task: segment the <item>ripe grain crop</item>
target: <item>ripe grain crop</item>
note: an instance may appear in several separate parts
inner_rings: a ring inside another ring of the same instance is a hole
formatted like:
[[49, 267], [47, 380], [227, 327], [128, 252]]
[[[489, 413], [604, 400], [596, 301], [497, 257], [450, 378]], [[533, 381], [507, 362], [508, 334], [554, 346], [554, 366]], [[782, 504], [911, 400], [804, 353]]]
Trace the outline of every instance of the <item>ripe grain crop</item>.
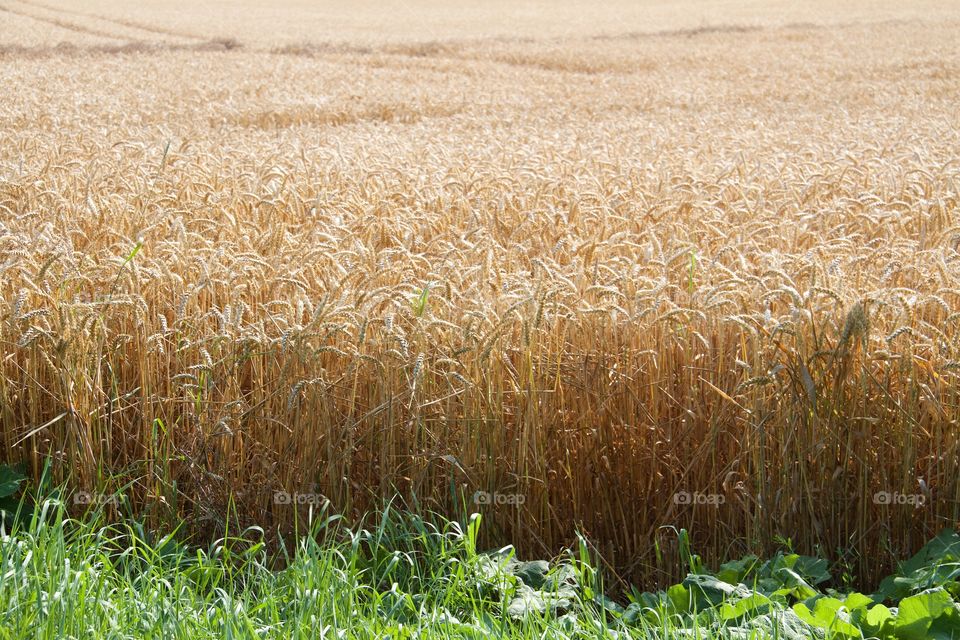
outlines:
[[[230, 507], [242, 522], [289, 528], [298, 510], [272, 500], [276, 491], [318, 491], [351, 515], [398, 491], [424, 508], [454, 513], [478, 491], [523, 496], [522, 504], [483, 506], [492, 537], [516, 543], [526, 558], [560, 549], [579, 527], [625, 577], [666, 580], [672, 570], [669, 524], [692, 529], [699, 552], [710, 558], [769, 549], [777, 535], [808, 552], [820, 549], [867, 576], [889, 570], [889, 551], [906, 552], [960, 517], [958, 438], [960, 283], [960, 132], [960, 24], [946, 5], [939, 21], [836, 22], [816, 13], [809, 21], [667, 26], [652, 33], [599, 31], [565, 38], [464, 37], [375, 42], [244, 41], [242, 29], [186, 44], [146, 37], [172, 25], [140, 15], [118, 16], [124, 30], [153, 25], [133, 47], [74, 42], [70, 48], [4, 43], [0, 111], [0, 436], [5, 460], [25, 460], [36, 470], [52, 455], [57, 476], [91, 492], [125, 486], [136, 508], [158, 519], [185, 518], [197, 533], [216, 529]], [[874, 503], [881, 491], [927, 495], [923, 509]], [[679, 492], [723, 495], [721, 506], [677, 505]]]

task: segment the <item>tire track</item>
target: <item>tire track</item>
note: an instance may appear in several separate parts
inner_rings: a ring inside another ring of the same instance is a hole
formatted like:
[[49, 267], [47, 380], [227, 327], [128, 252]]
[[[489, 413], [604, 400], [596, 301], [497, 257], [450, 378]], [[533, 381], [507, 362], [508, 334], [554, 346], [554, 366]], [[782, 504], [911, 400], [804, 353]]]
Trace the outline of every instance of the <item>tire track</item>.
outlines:
[[[214, 40], [187, 44], [167, 43], [144, 43], [130, 42], [115, 44], [90, 44], [62, 43], [55, 45], [46, 45], [32, 46], [0, 44], [0, 59], [10, 58], [33, 59], [61, 58], [83, 54], [106, 55], [150, 55], [184, 51], [195, 52], [226, 52], [237, 48], [229, 41], [219, 41]], [[5, 10], [0, 6], [0, 12]]]
[[210, 41], [210, 37], [182, 32], [127, 19], [119, 19], [57, 6], [31, 0], [16, 0], [20, 3], [56, 13], [63, 13], [110, 23], [155, 34], [200, 41]]
[[107, 38], [113, 40], [138, 42], [136, 41], [116, 34], [53, 18], [42, 17], [7, 5], [0, 5], [0, 10], [13, 14], [56, 26], [70, 31]]

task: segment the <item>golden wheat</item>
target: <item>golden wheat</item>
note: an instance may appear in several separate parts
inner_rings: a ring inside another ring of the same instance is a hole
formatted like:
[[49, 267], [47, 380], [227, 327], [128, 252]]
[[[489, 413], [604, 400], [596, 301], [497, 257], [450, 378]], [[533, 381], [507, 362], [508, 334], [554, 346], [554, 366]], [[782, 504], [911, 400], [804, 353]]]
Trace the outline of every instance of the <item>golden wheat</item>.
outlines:
[[[440, 25], [449, 38], [396, 41], [310, 42], [302, 28], [283, 38], [275, 24], [255, 34], [239, 17], [199, 35], [174, 14], [113, 5], [58, 14], [60, 2], [9, 2], [16, 20], [49, 18], [44, 36], [3, 39], [0, 114], [0, 458], [27, 461], [36, 472], [51, 455], [56, 477], [93, 489], [127, 485], [136, 506], [157, 518], [187, 518], [203, 534], [234, 504], [243, 522], [290, 527], [295, 510], [272, 502], [273, 491], [315, 488], [352, 515], [397, 491], [428, 507], [456, 513], [476, 490], [525, 495], [522, 506], [487, 506], [492, 535], [533, 554], [556, 551], [579, 529], [597, 542], [620, 573], [664, 581], [675, 568], [653, 551], [672, 547], [662, 525], [686, 526], [705, 557], [730, 556], [730, 545], [761, 551], [781, 534], [806, 551], [861, 554], [843, 558], [864, 573], [883, 571], [889, 555], [928, 539], [931, 529], [960, 521], [960, 354], [959, 133], [960, 61], [956, 11], [931, 1], [940, 23], [909, 21], [914, 9], [885, 7], [897, 21], [861, 25], [856, 3], [845, 9], [849, 24], [776, 24], [769, 18], [701, 29], [672, 14], [652, 35], [634, 32], [604, 13], [590, 32], [564, 39], [497, 37], [506, 26], [491, 14], [475, 27]], [[874, 491], [912, 491], [921, 485], [933, 497], [922, 511], [875, 505]], [[674, 504], [676, 491], [729, 493], [729, 506], [708, 509]], [[103, 46], [112, 19], [116, 42], [137, 35], [135, 47]], [[622, 20], [660, 10], [639, 2]], [[67, 48], [52, 47], [59, 29], [71, 32]]]

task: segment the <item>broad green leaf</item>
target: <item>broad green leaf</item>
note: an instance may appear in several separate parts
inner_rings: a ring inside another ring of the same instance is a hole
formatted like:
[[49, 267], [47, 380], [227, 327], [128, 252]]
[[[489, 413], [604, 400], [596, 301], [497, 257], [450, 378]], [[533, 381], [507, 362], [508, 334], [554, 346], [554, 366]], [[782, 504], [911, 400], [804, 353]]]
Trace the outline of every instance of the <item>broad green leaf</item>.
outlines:
[[862, 638], [862, 634], [859, 628], [850, 622], [849, 613], [845, 610], [843, 602], [835, 598], [821, 597], [814, 600], [812, 610], [805, 602], [794, 605], [793, 609], [800, 619], [811, 625], [825, 630], [831, 637], [847, 639]]
[[853, 611], [857, 609], [867, 608], [876, 603], [872, 598], [863, 594], [856, 592], [850, 594], [845, 598], [844, 603], [845, 608], [849, 611]]
[[753, 640], [764, 640], [768, 639], [785, 640], [817, 640], [825, 637], [823, 630], [815, 628], [803, 621], [791, 609], [774, 611], [768, 614], [758, 616], [745, 622], [741, 628], [750, 630], [754, 634], [749, 637]]
[[18, 491], [20, 486], [26, 478], [25, 475], [10, 465], [0, 464], [0, 498], [11, 497]]
[[798, 600], [804, 600], [819, 595], [817, 591], [805, 581], [803, 577], [792, 569], [783, 566], [777, 573], [781, 583], [783, 586], [775, 592], [775, 595], [790, 595], [794, 597]]
[[627, 607], [623, 614], [622, 620], [629, 625], [637, 625], [645, 616], [645, 612], [650, 609], [638, 602], [634, 602]]
[[826, 559], [807, 556], [798, 556], [791, 569], [804, 578], [805, 582], [815, 585], [828, 581], [831, 577], [829, 570], [829, 564]]
[[594, 602], [604, 609], [618, 615], [622, 615], [626, 609], [619, 604], [605, 595], [599, 594], [594, 597]]
[[578, 578], [576, 569], [570, 564], [562, 564], [549, 571], [546, 575], [543, 583], [541, 589], [545, 591], [557, 591], [567, 587], [576, 586]]
[[754, 592], [744, 597], [726, 601], [721, 605], [720, 612], [721, 619], [727, 621], [738, 619], [749, 614], [754, 614], [763, 613], [771, 604], [771, 600], [762, 594]]
[[515, 565], [512, 569], [512, 573], [525, 584], [534, 589], [540, 589], [543, 585], [550, 567], [548, 562], [539, 560], [528, 562], [521, 562]]
[[522, 619], [531, 614], [536, 614], [543, 615], [546, 611], [547, 605], [540, 593], [525, 585], [520, 585], [517, 596], [510, 602], [507, 609], [507, 613], [511, 618], [518, 619]]
[[894, 629], [897, 637], [903, 640], [923, 640], [927, 638], [930, 627], [937, 618], [954, 610], [955, 606], [949, 595], [945, 590], [937, 588], [905, 598], [900, 602]]
[[716, 599], [717, 604], [723, 598], [733, 595], [737, 590], [736, 586], [723, 581], [713, 576], [707, 575], [691, 575], [684, 580], [683, 584], [689, 588], [699, 590], [712, 600]]
[[719, 569], [716, 573], [717, 578], [723, 581], [731, 584], [744, 583], [748, 582], [746, 579], [750, 572], [759, 566], [759, 561], [756, 555], [747, 555], [741, 559], [727, 562], [721, 565]]
[[932, 640], [956, 640], [960, 639], [960, 605], [955, 604], [953, 610], [944, 613], [933, 622], [928, 632], [928, 637]]
[[902, 564], [897, 572], [882, 581], [875, 596], [879, 600], [897, 601], [913, 593], [934, 587], [945, 586], [960, 579], [960, 536], [955, 530], [945, 529], [939, 535], [924, 546], [918, 553]]
[[862, 625], [869, 635], [877, 637], [882, 637], [885, 633], [885, 629], [893, 623], [894, 616], [890, 609], [880, 603], [869, 609], [862, 619]]
[[666, 591], [667, 597], [674, 610], [681, 613], [687, 613], [693, 611], [695, 606], [691, 592], [682, 584], [677, 584], [670, 587]]

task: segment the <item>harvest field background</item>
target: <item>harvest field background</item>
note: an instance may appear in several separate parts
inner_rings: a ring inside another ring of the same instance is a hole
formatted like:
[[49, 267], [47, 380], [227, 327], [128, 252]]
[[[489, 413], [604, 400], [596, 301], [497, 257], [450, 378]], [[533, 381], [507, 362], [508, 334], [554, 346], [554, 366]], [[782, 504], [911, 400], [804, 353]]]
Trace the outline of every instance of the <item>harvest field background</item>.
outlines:
[[[288, 533], [310, 506], [277, 503], [277, 492], [324, 495], [338, 513], [360, 515], [397, 491], [414, 507], [452, 515], [480, 509], [488, 547], [513, 542], [524, 557], [548, 557], [583, 534], [624, 581], [662, 586], [678, 576], [676, 527], [684, 527], [706, 560], [773, 551], [785, 538], [805, 553], [823, 553], [863, 579], [874, 579], [960, 517], [960, 339], [960, 130], [960, 5], [949, 2], [579, 2], [248, 2], [0, 1], [0, 460], [25, 463], [35, 476], [52, 455], [55, 479], [87, 492], [122, 492], [156, 525], [181, 522], [196, 539], [221, 535], [228, 518]], [[494, 504], [474, 505], [475, 492], [488, 492]]]

